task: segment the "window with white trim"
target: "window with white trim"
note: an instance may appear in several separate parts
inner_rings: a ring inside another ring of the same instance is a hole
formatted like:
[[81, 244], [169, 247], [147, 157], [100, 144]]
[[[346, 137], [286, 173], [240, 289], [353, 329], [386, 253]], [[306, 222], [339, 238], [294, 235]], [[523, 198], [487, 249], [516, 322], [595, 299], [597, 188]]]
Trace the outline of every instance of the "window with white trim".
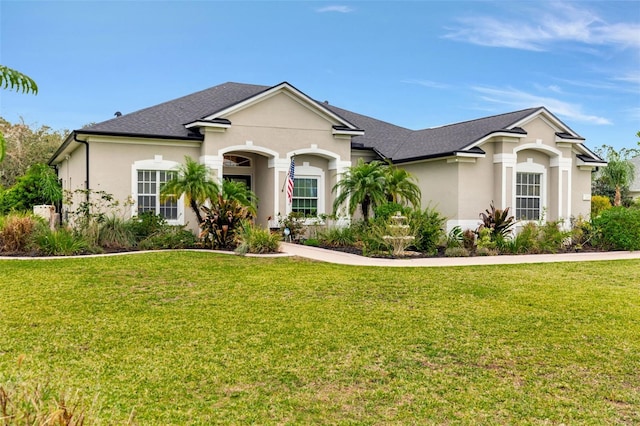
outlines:
[[178, 203], [176, 198], [167, 198], [161, 201], [160, 190], [163, 184], [176, 176], [176, 171], [158, 170], [137, 170], [137, 208], [138, 214], [145, 212], [152, 212], [163, 217], [167, 220], [178, 220]]
[[521, 220], [539, 220], [541, 217], [542, 193], [542, 174], [538, 173], [518, 172], [516, 175], [516, 219]]
[[294, 187], [292, 201], [292, 212], [302, 213], [305, 216], [317, 216], [318, 212], [318, 178], [294, 178]]

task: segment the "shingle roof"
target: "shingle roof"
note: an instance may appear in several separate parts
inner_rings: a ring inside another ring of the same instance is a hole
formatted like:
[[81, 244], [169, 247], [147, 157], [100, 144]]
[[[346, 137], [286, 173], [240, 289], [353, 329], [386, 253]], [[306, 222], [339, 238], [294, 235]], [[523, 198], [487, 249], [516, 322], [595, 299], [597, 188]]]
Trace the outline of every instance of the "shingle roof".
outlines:
[[183, 125], [187, 123], [211, 115], [217, 111], [251, 97], [269, 88], [269, 87], [228, 82], [217, 86], [147, 108], [87, 127], [81, 131], [111, 134], [141, 134], [139, 135], [185, 138], [190, 136], [190, 132]]
[[[328, 104], [329, 103], [317, 103], [365, 132], [363, 136], [354, 136], [352, 140], [354, 148], [371, 149], [394, 162], [403, 162], [452, 154], [464, 150], [471, 153], [482, 153], [480, 149], [468, 150], [474, 143], [495, 132], [524, 133], [522, 129], [514, 127], [517, 123], [544, 108], [532, 108], [429, 129], [415, 131]], [[198, 134], [194, 134], [183, 125], [212, 115], [270, 89], [270, 86], [253, 85], [228, 82], [223, 84], [90, 126], [76, 132], [83, 133], [115, 134], [149, 136], [168, 138], [203, 138]]]

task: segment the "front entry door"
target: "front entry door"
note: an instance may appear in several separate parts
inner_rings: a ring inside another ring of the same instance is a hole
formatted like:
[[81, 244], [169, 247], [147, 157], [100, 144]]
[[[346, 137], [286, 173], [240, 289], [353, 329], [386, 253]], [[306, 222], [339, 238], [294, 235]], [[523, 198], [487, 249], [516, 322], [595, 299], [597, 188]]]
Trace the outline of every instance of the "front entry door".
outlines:
[[251, 176], [247, 175], [225, 175], [222, 177], [226, 180], [237, 182], [241, 182], [245, 183], [246, 187], [251, 190], [252, 189], [251, 184]]

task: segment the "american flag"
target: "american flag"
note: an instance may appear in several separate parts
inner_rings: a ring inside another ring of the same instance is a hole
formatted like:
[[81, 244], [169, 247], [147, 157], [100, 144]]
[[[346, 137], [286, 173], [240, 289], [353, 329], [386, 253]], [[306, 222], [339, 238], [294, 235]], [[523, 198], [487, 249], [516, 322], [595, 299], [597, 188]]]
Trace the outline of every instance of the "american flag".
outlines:
[[287, 198], [289, 203], [291, 203], [293, 198], [294, 184], [295, 165], [294, 161], [294, 157], [292, 157], [291, 160], [290, 166], [287, 179]]

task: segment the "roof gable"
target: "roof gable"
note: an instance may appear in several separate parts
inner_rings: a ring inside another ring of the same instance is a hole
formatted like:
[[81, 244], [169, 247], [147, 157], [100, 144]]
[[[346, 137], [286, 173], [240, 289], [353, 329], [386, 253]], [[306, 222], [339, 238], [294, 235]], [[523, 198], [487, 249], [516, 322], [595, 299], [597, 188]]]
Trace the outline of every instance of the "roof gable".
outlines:
[[224, 119], [228, 118], [234, 114], [279, 95], [283, 94], [332, 123], [334, 127], [342, 128], [352, 130], [359, 130], [355, 125], [329, 109], [324, 105], [314, 100], [287, 82], [283, 82], [275, 86], [271, 87], [235, 103], [230, 104], [202, 118], [204, 121]]

